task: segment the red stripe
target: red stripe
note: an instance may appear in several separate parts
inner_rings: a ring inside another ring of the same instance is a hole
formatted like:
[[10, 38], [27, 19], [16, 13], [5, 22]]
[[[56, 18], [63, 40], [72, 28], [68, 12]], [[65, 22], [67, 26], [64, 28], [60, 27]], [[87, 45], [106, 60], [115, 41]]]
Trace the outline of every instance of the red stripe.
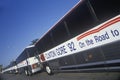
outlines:
[[45, 61], [45, 59], [44, 54], [41, 54], [40, 56], [40, 60]]
[[98, 32], [110, 26], [111, 25], [120, 21], [120, 17], [116, 18], [110, 21], [98, 28], [85, 33], [77, 37], [77, 41], [78, 41], [83, 38], [91, 34], [97, 33]]

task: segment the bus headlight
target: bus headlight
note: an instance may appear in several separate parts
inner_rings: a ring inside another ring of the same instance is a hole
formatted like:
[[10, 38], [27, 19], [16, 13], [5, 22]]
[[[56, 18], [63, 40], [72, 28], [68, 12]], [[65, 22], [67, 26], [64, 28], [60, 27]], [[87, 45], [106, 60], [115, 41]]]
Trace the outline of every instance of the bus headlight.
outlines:
[[33, 64], [32, 63], [32, 68], [34, 69], [40, 66], [39, 65], [38, 63], [37, 63]]

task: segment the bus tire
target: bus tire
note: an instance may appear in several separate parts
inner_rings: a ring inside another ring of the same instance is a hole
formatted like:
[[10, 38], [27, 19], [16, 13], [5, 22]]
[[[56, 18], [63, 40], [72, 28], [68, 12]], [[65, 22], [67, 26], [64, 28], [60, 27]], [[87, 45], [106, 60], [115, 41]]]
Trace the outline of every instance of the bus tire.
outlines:
[[46, 66], [45, 69], [48, 75], [52, 75], [53, 73], [50, 67], [48, 66]]
[[28, 70], [28, 75], [31, 76], [32, 74], [30, 70]]
[[29, 70], [25, 70], [25, 75], [27, 76], [31, 76], [32, 74]]
[[28, 71], [26, 70], [24, 71], [26, 76], [28, 76]]

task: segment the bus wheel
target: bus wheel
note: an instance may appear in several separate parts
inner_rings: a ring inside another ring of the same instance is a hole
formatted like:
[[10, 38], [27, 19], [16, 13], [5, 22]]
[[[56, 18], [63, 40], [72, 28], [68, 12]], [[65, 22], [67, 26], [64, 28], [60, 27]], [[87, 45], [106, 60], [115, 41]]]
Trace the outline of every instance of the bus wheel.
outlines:
[[31, 76], [32, 74], [29, 70], [25, 70], [25, 75], [27, 76]]
[[50, 67], [48, 66], [46, 66], [46, 69], [45, 67], [47, 74], [51, 75], [52, 73], [52, 71]]
[[28, 75], [31, 76], [32, 74], [28, 69]]
[[25, 70], [25, 75], [28, 76], [28, 72], [29, 71]]

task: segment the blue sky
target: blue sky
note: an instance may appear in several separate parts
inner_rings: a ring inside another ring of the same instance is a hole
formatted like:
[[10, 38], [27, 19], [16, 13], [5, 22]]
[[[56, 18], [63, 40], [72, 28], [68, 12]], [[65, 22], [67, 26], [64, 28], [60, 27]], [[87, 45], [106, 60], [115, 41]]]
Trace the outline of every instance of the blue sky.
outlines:
[[48, 31], [49, 28], [53, 25], [62, 17], [77, 3], [80, 1], [78, 0], [0, 0], [0, 64], [2, 64], [5, 66], [9, 64], [10, 62], [11, 61], [16, 59], [25, 47], [27, 47], [31, 42], [33, 40], [37, 38], [40, 38], [44, 33]]

